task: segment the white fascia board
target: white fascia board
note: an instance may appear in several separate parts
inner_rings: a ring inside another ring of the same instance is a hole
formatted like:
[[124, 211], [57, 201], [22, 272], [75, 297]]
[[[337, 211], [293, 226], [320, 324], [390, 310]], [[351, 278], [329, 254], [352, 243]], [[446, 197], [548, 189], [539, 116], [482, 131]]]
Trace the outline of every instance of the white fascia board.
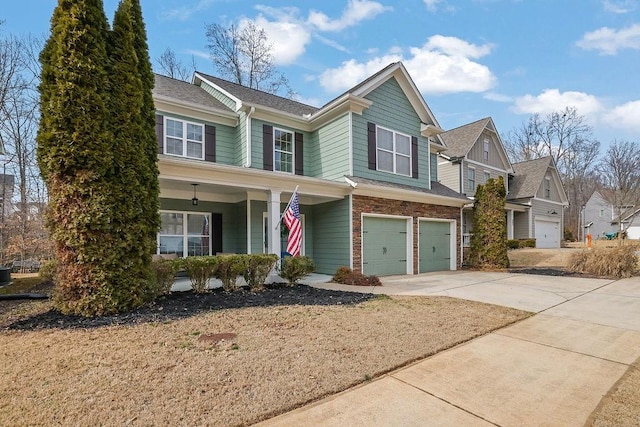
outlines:
[[[155, 109], [169, 113], [174, 112], [177, 114], [197, 118], [204, 120], [236, 127], [237, 127], [239, 118], [237, 114], [229, 111], [225, 111], [211, 108], [208, 108], [198, 104], [181, 101], [172, 98], [161, 96], [153, 96]], [[182, 111], [179, 109], [185, 109], [188, 111]]]
[[363, 183], [358, 183], [357, 187], [353, 192], [354, 195], [406, 201], [422, 203], [427, 203], [445, 206], [461, 207], [468, 203], [468, 200], [455, 198], [428, 193], [405, 189], [381, 186]]
[[204, 77], [200, 74], [196, 72], [193, 80], [195, 85], [197, 78], [206, 83], [212, 87], [213, 87], [235, 102], [236, 106], [236, 112], [241, 108], [243, 104], [241, 100], [219, 86], [210, 81]]

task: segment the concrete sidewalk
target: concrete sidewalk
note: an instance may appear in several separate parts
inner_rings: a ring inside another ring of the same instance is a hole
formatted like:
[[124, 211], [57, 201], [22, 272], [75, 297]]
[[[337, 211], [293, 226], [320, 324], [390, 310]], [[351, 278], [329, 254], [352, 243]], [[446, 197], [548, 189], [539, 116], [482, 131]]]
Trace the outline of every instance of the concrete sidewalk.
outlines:
[[[533, 317], [438, 354], [370, 382], [264, 422], [261, 426], [350, 426], [499, 425], [504, 426], [543, 425], [582, 426], [603, 397], [640, 355], [640, 277], [617, 281], [501, 273], [464, 272], [448, 272], [385, 278], [382, 287], [373, 288], [373, 292], [400, 295], [446, 295], [518, 308], [539, 313]], [[341, 285], [322, 284], [313, 286], [342, 290]]]

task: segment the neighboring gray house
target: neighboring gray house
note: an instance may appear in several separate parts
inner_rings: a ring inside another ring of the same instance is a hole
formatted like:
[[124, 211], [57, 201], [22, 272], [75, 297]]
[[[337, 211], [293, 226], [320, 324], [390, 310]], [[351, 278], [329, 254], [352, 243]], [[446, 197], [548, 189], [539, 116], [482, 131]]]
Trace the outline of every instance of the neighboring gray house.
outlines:
[[[488, 117], [447, 131], [440, 135], [447, 148], [444, 152], [439, 152], [438, 169], [438, 177], [441, 183], [473, 200], [477, 186], [486, 183], [489, 178], [497, 179], [500, 175], [504, 180], [506, 186], [508, 186], [508, 177], [512, 174], [513, 170], [492, 118]], [[470, 202], [463, 210], [462, 220], [463, 234], [463, 246], [469, 246], [472, 224], [472, 206]], [[513, 238], [512, 216], [508, 216], [508, 237]], [[526, 207], [508, 204], [507, 211], [516, 210], [524, 211]]]
[[568, 204], [568, 200], [554, 162], [552, 158], [549, 156], [542, 158], [513, 164], [514, 175], [511, 179], [509, 190], [507, 197], [508, 202], [526, 206], [526, 212], [513, 212], [513, 234], [515, 239], [535, 238], [537, 248], [559, 248], [563, 237], [564, 221], [564, 209]]
[[[587, 233], [591, 234], [593, 240], [598, 239], [606, 238], [607, 234], [611, 235], [619, 230], [620, 226], [617, 216], [617, 210], [611, 203], [607, 202], [599, 191], [595, 191], [584, 206], [583, 215], [583, 226], [590, 225], [585, 231], [585, 237]], [[637, 218], [639, 211], [632, 203], [622, 207], [623, 227], [627, 231], [629, 239], [640, 239], [640, 222]]]
[[4, 174], [0, 174], [0, 202], [2, 205], [2, 218], [5, 219], [13, 212], [12, 199], [14, 190], [15, 182], [13, 175]]

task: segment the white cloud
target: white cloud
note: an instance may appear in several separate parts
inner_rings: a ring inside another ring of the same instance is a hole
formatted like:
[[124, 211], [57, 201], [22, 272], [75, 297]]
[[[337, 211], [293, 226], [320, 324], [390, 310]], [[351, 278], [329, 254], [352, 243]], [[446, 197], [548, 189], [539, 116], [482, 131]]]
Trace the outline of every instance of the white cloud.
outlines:
[[196, 4], [184, 6], [163, 11], [159, 14], [162, 20], [171, 20], [186, 21], [190, 19], [193, 15], [197, 13], [207, 9], [213, 4], [215, 0], [199, 0]]
[[429, 12], [434, 13], [439, 10], [443, 10], [450, 13], [454, 13], [456, 11], [455, 7], [449, 4], [444, 0], [423, 0], [426, 7]]
[[320, 41], [320, 42], [337, 50], [344, 53], [350, 53], [350, 50], [344, 46], [335, 41], [322, 36], [318, 34], [314, 34], [314, 37]]
[[351, 26], [353, 26], [364, 20], [371, 19], [380, 13], [393, 9], [377, 2], [368, 0], [349, 0], [347, 6], [339, 19], [332, 20], [324, 13], [312, 10], [309, 14], [308, 22], [316, 27], [319, 31], [340, 31]]
[[[281, 20], [274, 21], [270, 21], [262, 15], [258, 15], [252, 22], [257, 26], [265, 30], [267, 35], [268, 43], [272, 44], [272, 53], [275, 65], [286, 65], [292, 63], [305, 52], [306, 46], [310, 41], [311, 37], [310, 33], [306, 27], [288, 15], [283, 15]], [[245, 18], [239, 22], [240, 27], [249, 20]]]
[[187, 52], [186, 53], [195, 57], [201, 58], [203, 59], [210, 60], [212, 55], [208, 52], [193, 49], [189, 49], [185, 51]]
[[631, 101], [614, 108], [604, 116], [604, 120], [611, 126], [616, 128], [620, 128], [636, 132], [640, 132], [640, 100], [636, 101]]
[[603, 7], [605, 11], [610, 12], [617, 14], [623, 14], [628, 13], [634, 10], [637, 6], [637, 0], [604, 0]]
[[430, 12], [434, 12], [437, 11], [438, 6], [441, 2], [442, 4], [442, 0], [423, 0], [427, 8]]
[[335, 92], [349, 89], [376, 72], [393, 62], [403, 61], [418, 88], [422, 92], [432, 94], [440, 94], [464, 92], [483, 92], [492, 88], [495, 84], [496, 78], [488, 67], [472, 60], [490, 53], [492, 48], [489, 44], [480, 46], [471, 44], [463, 40], [452, 37], [432, 36], [425, 45], [419, 48], [409, 48], [409, 57], [404, 57], [402, 50], [395, 48], [391, 49], [387, 55], [376, 57], [362, 64], [353, 59], [343, 62], [338, 68], [328, 69], [321, 75], [319, 80], [322, 87], [331, 92]]
[[487, 92], [483, 97], [488, 100], [505, 103], [513, 102], [513, 98], [511, 96], [494, 92]]
[[640, 24], [635, 24], [619, 30], [603, 27], [592, 32], [587, 33], [575, 44], [585, 50], [596, 50], [605, 55], [615, 55], [619, 50], [628, 49], [640, 49]]
[[580, 92], [573, 91], [561, 92], [557, 89], [546, 89], [540, 94], [535, 96], [529, 94], [516, 98], [513, 108], [514, 112], [521, 114], [535, 114], [533, 113], [547, 114], [562, 110], [567, 107], [575, 107], [580, 115], [586, 115], [600, 111], [603, 107], [601, 103], [595, 96]]

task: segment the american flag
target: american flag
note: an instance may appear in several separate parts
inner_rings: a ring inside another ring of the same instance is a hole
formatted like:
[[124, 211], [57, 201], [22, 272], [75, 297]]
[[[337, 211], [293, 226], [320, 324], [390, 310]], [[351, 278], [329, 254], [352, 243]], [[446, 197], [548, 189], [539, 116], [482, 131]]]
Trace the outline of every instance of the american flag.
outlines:
[[299, 206], [297, 192], [293, 193], [289, 207], [285, 213], [284, 218], [285, 224], [289, 230], [289, 235], [287, 243], [287, 252], [293, 256], [299, 256], [301, 247], [302, 237], [302, 228], [301, 224]]

